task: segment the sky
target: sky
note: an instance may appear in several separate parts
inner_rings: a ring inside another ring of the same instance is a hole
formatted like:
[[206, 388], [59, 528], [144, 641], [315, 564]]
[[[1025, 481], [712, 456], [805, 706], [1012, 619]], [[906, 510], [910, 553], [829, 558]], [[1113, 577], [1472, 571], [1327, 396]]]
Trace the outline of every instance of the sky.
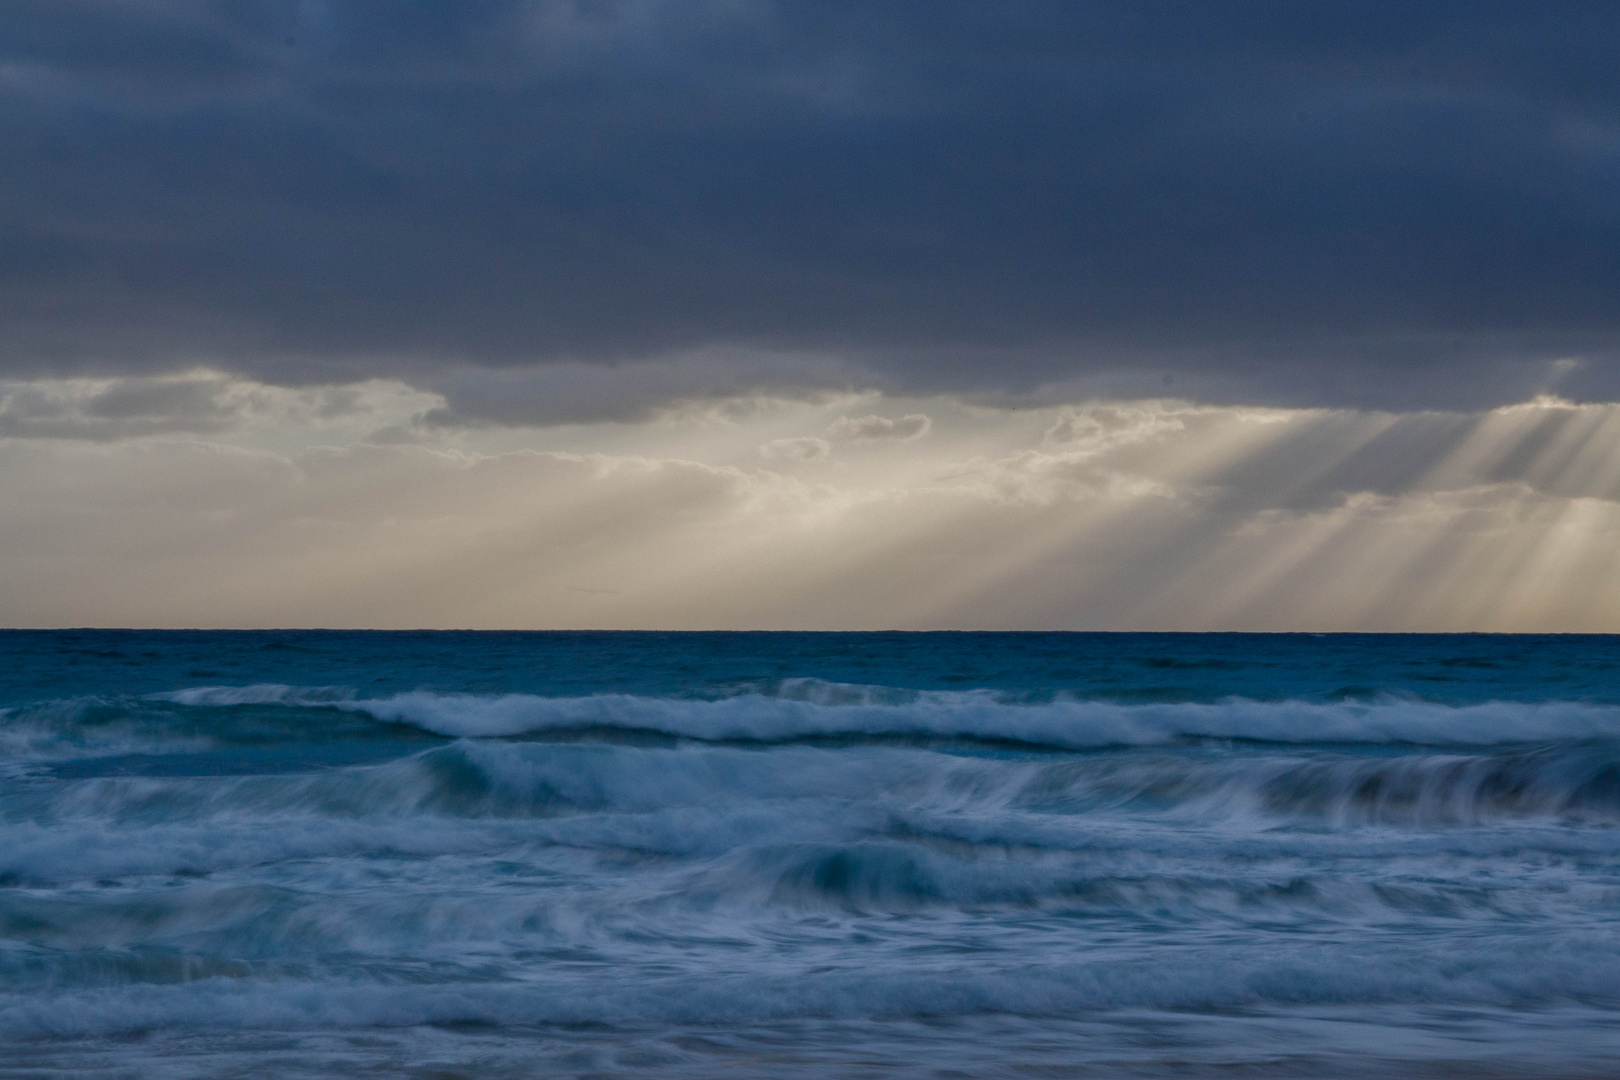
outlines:
[[1620, 8], [1610, 2], [861, 2], [826, 0], [7, 0], [0, 21], [0, 625], [1620, 631], [1620, 143]]

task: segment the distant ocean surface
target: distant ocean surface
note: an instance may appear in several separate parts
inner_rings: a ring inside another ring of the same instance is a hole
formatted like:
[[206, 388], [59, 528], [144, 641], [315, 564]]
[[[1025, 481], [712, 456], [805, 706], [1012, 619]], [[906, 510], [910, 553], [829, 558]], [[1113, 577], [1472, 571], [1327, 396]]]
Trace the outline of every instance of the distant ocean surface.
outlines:
[[0, 1075], [501, 1077], [1614, 1076], [1620, 1050], [1620, 637], [1399, 635], [417, 633], [16, 631], [0, 633]]

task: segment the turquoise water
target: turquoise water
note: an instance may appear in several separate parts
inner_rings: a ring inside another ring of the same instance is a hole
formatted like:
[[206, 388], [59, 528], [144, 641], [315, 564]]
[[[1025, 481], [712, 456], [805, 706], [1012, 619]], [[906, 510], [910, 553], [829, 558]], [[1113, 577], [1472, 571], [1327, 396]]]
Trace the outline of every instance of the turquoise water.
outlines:
[[0, 635], [0, 1076], [491, 1076], [1554, 1076], [1609, 1075], [1620, 1040], [1620, 641], [1609, 637], [983, 634], [607, 634], [59, 631]]

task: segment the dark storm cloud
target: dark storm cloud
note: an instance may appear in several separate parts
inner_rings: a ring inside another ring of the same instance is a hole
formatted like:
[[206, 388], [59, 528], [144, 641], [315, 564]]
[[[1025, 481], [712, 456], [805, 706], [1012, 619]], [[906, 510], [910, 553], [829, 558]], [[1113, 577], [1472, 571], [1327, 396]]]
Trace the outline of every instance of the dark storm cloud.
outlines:
[[[1479, 406], [1551, 388], [1572, 396], [1620, 396], [1620, 7], [1602, 3], [863, 3], [726, 0], [460, 0], [453, 2], [9, 0], [0, 16], [0, 360], [12, 375], [165, 370], [204, 362], [274, 381], [332, 381], [385, 372], [442, 389], [463, 412], [519, 416], [523, 403], [457, 402], [456, 385], [493, 385], [470, 371], [561, 363], [575, 384], [584, 364], [619, 373], [640, 411], [648, 362], [680, 354], [661, 384], [672, 397], [776, 385], [870, 385], [1008, 396], [1056, 382], [1103, 394], [1179, 393], [1224, 400]], [[587, 394], [592, 416], [614, 413], [612, 387]]]

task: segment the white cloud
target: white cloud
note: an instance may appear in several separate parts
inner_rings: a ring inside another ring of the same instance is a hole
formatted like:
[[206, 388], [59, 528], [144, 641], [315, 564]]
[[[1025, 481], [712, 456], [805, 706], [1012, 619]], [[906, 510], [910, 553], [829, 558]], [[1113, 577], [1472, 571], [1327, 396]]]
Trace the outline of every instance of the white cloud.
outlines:
[[799, 437], [773, 440], [759, 448], [761, 455], [767, 458], [776, 458], [801, 461], [810, 461], [824, 459], [831, 455], [831, 445], [824, 439], [813, 437]]
[[873, 415], [856, 418], [841, 417], [828, 427], [827, 436], [832, 439], [852, 441], [865, 441], [888, 440], [907, 441], [920, 438], [928, 433], [931, 427], [931, 419], [925, 414], [909, 414], [896, 419]]
[[1045, 433], [1042, 440], [1044, 447], [1065, 447], [1071, 452], [1095, 452], [1130, 443], [1142, 442], [1185, 429], [1187, 417], [1200, 410], [1173, 402], [1144, 402], [1127, 404], [1095, 403], [1085, 407], [1072, 407], [1062, 410], [1058, 419]]

